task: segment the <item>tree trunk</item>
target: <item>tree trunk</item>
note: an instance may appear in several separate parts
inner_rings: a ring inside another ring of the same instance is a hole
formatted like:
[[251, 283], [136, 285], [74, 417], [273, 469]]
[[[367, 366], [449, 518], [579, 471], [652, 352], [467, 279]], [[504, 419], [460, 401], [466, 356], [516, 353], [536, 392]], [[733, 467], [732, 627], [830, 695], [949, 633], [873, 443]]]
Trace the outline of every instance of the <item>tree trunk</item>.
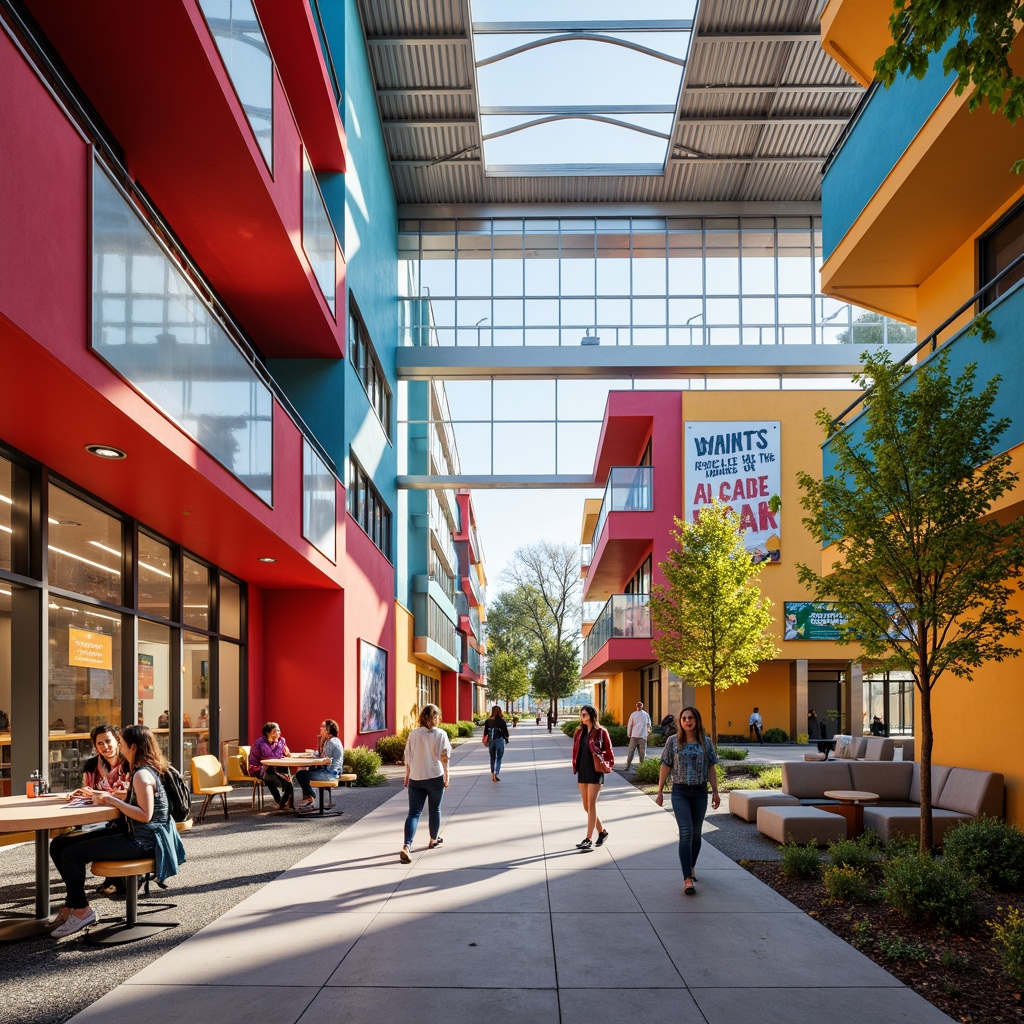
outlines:
[[711, 728], [710, 732], [713, 746], [717, 747], [718, 743], [717, 722], [717, 713], [716, 690], [713, 680], [710, 686], [711, 716]]
[[920, 690], [921, 705], [920, 742], [920, 798], [921, 802], [920, 825], [920, 850], [922, 854], [930, 853], [933, 847], [932, 783], [931, 772], [933, 739], [930, 700], [931, 692], [930, 678], [922, 672]]

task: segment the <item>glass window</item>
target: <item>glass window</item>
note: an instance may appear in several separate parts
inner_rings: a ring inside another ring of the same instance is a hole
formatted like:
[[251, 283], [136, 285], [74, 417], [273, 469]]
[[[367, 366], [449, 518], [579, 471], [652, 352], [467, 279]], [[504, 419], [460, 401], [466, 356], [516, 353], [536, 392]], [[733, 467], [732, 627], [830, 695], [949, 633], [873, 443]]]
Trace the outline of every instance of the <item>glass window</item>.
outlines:
[[168, 737], [170, 730], [170, 676], [172, 631], [170, 627], [140, 619], [138, 623], [137, 672], [137, 721], [150, 727], [156, 735], [165, 756], [169, 753]]
[[303, 204], [302, 239], [303, 247], [322, 293], [332, 313], [335, 313], [337, 272], [336, 263], [337, 242], [334, 230], [313, 170], [304, 150], [303, 155]]
[[[981, 283], [986, 284], [1024, 252], [1024, 204], [1020, 204], [1007, 215], [989, 232], [982, 238], [980, 247], [981, 265]], [[984, 293], [983, 307], [989, 305], [1024, 278], [1024, 262]]]
[[146, 614], [166, 619], [171, 619], [172, 581], [172, 569], [171, 554], [169, 546], [140, 531], [139, 538], [138, 609]]
[[182, 587], [183, 605], [182, 622], [197, 628], [210, 629], [209, 603], [210, 597], [210, 580], [208, 567], [186, 555], [183, 559], [183, 583]]
[[241, 673], [241, 649], [238, 644], [222, 640], [218, 644], [218, 709], [219, 715], [218, 734], [222, 742], [226, 739], [241, 737], [243, 742], [247, 742], [243, 736], [240, 711]]
[[307, 440], [303, 437], [303, 536], [333, 562], [336, 558], [336, 481], [333, 474]]
[[389, 440], [392, 435], [391, 419], [392, 409], [392, 392], [371, 340], [368, 330], [355, 302], [350, 294], [349, 305], [349, 333], [350, 361]]
[[48, 537], [48, 562], [49, 582], [52, 587], [85, 595], [113, 604], [122, 605], [122, 522], [52, 484], [49, 488]]
[[99, 723], [121, 723], [121, 616], [52, 594], [49, 609], [49, 677], [47, 719], [49, 728], [52, 757], [66, 739], [80, 739]]
[[13, 526], [13, 465], [7, 460], [0, 457], [0, 569], [12, 570]]
[[184, 771], [188, 771], [192, 756], [217, 752], [210, 749], [210, 735], [209, 712], [211, 689], [210, 650], [208, 637], [186, 632], [183, 638], [183, 705]]
[[219, 578], [219, 632], [223, 635], [238, 639], [242, 639], [242, 631], [241, 585], [231, 578], [221, 574]]
[[200, 5], [229, 76], [260, 148], [269, 167], [273, 170], [273, 64], [269, 50], [251, 0], [200, 0]]

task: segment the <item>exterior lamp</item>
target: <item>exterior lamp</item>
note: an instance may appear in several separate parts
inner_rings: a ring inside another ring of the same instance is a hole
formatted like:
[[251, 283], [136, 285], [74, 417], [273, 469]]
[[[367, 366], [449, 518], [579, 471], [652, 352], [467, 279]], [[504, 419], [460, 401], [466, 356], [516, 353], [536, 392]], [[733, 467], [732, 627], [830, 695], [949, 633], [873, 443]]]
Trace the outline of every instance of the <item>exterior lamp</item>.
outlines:
[[600, 338], [596, 333], [596, 327], [595, 332], [592, 336], [588, 327], [585, 334], [581, 340], [581, 345], [600, 345]]
[[121, 460], [126, 458], [126, 453], [118, 448], [109, 445], [99, 444], [91, 444], [85, 446], [85, 450], [94, 455], [100, 458], [111, 460]]

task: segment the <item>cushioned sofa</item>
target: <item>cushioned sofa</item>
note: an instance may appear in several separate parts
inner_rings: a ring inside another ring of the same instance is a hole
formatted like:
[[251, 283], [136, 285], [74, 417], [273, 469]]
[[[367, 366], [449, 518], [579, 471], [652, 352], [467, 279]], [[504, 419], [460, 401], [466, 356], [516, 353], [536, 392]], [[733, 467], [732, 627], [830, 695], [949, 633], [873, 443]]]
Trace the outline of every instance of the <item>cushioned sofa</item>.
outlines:
[[898, 760], [913, 761], [913, 739], [868, 736], [852, 737], [848, 748], [837, 744], [835, 756], [840, 759], [879, 761], [891, 761], [895, 759], [895, 752], [898, 748], [901, 752]]
[[[824, 797], [825, 790], [851, 789], [878, 793], [878, 802], [864, 805], [864, 827], [887, 841], [898, 836], [917, 836], [920, 816], [920, 764], [915, 762], [831, 760], [824, 762], [787, 762], [782, 765], [783, 792], [768, 790], [733, 791], [730, 795], [730, 811], [736, 816], [758, 823], [759, 830], [783, 843], [791, 837], [802, 843], [812, 838], [824, 843], [837, 837], [838, 825], [821, 818], [821, 807], [837, 802]], [[936, 765], [932, 766], [932, 800], [935, 843], [941, 845], [944, 832], [955, 823], [983, 816], [1003, 817], [1003, 776], [998, 773]], [[827, 815], [839, 822], [845, 837], [845, 821], [836, 815]]]

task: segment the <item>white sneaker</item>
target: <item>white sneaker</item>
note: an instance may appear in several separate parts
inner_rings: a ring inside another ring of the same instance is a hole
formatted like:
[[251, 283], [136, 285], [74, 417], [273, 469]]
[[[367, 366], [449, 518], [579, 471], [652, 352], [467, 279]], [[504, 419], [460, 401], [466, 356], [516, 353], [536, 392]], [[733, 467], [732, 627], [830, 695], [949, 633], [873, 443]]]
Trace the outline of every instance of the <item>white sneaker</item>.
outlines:
[[98, 921], [95, 911], [90, 908], [89, 913], [84, 917], [79, 917], [72, 913], [70, 917], [62, 924], [53, 929], [50, 933], [53, 938], [62, 938], [73, 934], [81, 929], [95, 925]]

